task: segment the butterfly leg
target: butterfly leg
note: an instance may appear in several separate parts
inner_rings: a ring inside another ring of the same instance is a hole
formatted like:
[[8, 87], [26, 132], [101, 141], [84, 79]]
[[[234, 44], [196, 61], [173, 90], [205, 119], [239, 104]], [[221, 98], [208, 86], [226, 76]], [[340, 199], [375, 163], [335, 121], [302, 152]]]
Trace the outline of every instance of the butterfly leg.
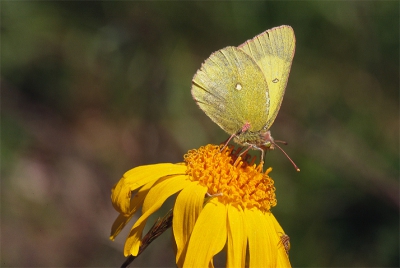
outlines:
[[250, 147], [257, 150], [261, 151], [260, 159], [261, 161], [260, 160], [260, 164], [261, 162], [264, 163], [264, 156], [266, 151], [261, 147], [259, 147], [255, 145], [251, 144]]
[[[232, 139], [233, 138], [240, 134], [241, 133], [242, 133], [248, 130], [251, 126], [251, 124], [249, 123], [245, 123], [242, 128], [242, 129], [238, 131], [239, 132], [233, 134], [224, 142], [224, 146], [222, 147], [220, 151], [222, 151], [228, 144]], [[244, 152], [242, 154], [248, 151], [251, 148], [249, 148]]]
[[238, 155], [236, 159], [234, 164], [236, 164], [239, 160], [239, 158], [243, 157], [241, 156], [247, 153], [253, 146], [251, 145], [249, 145], [245, 150]]
[[249, 146], [244, 150], [244, 151], [239, 154], [237, 160], [236, 158], [235, 164], [238, 161], [239, 157], [240, 157], [246, 153], [251, 149], [256, 149], [261, 151], [261, 161], [263, 164], [263, 160], [264, 154], [265, 153], [263, 149], [252, 144], [245, 144]]
[[237, 135], [236, 134], [232, 134], [224, 143], [224, 145], [221, 149], [220, 152], [222, 152], [232, 139], [233, 138]]

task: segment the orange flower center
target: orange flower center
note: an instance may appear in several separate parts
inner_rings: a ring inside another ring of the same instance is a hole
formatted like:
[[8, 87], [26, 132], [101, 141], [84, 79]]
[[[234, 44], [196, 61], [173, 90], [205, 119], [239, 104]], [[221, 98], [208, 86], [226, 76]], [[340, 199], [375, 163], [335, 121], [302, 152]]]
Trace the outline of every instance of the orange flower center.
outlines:
[[208, 189], [208, 194], [217, 198], [224, 203], [240, 206], [243, 208], [251, 208], [256, 207], [263, 211], [268, 211], [277, 204], [275, 193], [274, 181], [267, 175], [273, 168], [269, 168], [264, 172], [262, 172], [262, 164], [256, 165], [243, 160], [234, 153], [233, 148], [225, 147], [221, 152], [221, 146], [212, 145], [208, 145], [195, 150], [191, 150], [183, 157], [188, 167], [186, 173], [190, 176], [193, 181], [197, 181]]

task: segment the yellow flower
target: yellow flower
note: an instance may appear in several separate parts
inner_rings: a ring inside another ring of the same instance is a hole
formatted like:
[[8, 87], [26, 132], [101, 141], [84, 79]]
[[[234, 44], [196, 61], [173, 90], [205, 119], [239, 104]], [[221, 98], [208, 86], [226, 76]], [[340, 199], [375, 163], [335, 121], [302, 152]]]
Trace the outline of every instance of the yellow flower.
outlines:
[[[270, 210], [276, 203], [274, 182], [268, 175], [272, 168], [262, 173], [262, 165], [256, 165], [248, 161], [243, 161], [232, 148], [225, 147], [221, 152], [221, 146], [209, 145], [195, 150], [189, 151], [184, 157], [185, 162], [176, 164], [159, 164], [142, 166], [129, 170], [113, 188], [111, 197], [114, 207], [120, 214], [114, 223], [111, 236], [112, 241], [138, 209], [142, 206], [142, 214], [132, 227], [125, 244], [124, 251], [125, 256], [137, 256], [142, 237], [142, 232], [149, 216], [160, 208], [166, 199], [172, 195], [177, 194], [173, 212], [172, 228], [176, 244], [176, 262], [179, 267], [213, 267], [212, 257], [225, 248], [227, 252], [227, 267], [290, 267], [290, 263], [284, 246], [281, 240], [283, 230]], [[133, 191], [137, 192], [132, 196]]]

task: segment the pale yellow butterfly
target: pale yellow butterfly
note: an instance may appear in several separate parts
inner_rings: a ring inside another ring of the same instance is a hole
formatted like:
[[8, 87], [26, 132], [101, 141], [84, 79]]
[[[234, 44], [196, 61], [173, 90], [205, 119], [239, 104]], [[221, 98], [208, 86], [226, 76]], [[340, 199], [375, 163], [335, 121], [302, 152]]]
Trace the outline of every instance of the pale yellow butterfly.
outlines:
[[237, 47], [229, 46], [213, 53], [202, 65], [195, 75], [192, 81], [192, 96], [202, 110], [217, 124], [231, 136], [229, 140], [233, 138], [236, 143], [255, 149], [261, 150], [263, 155], [265, 149], [273, 149], [276, 145], [279, 149], [271, 135], [269, 130], [277, 115], [280, 108], [286, 87], [295, 50], [295, 38], [293, 30], [290, 26], [283, 25], [266, 31], [249, 40]]

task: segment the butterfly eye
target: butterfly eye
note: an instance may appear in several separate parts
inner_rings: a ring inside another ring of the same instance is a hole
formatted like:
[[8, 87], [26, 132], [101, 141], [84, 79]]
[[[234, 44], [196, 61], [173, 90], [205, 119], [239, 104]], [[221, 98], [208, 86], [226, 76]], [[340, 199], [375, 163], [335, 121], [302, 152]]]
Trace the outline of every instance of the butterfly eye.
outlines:
[[237, 83], [235, 87], [236, 90], [240, 91], [242, 89], [242, 85], [239, 83]]

